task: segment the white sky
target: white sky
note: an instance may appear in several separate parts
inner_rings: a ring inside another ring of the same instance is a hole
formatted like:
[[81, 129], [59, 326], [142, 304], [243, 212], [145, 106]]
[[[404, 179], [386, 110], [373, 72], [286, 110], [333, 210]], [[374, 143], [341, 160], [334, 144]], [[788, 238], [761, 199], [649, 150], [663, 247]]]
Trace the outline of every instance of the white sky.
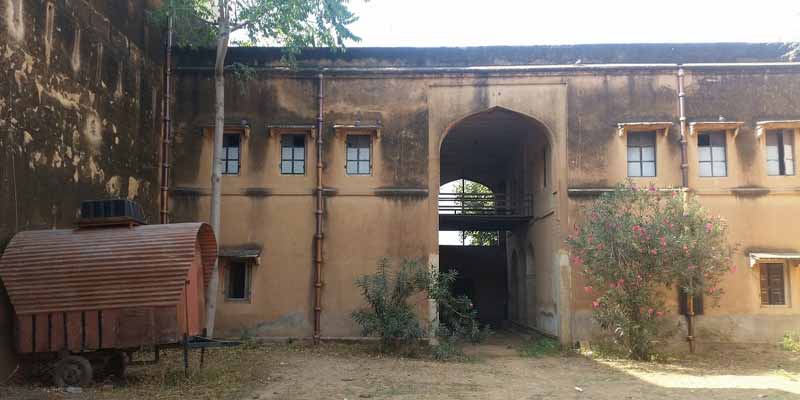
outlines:
[[575, 0], [371, 0], [351, 0], [350, 6], [361, 19], [350, 27], [355, 34], [362, 37], [362, 42], [349, 46], [465, 46], [610, 43], [681, 42], [773, 42], [800, 41], [800, 0], [763, 0], [757, 1], [735, 0], [662, 0], [658, 1], [632, 0], [581, 1]]

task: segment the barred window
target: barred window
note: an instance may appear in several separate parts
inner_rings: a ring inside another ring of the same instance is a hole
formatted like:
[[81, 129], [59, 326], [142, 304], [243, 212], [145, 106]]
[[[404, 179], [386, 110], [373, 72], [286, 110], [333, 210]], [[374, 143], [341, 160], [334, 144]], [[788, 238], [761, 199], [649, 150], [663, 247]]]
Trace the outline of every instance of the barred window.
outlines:
[[240, 134], [236, 133], [227, 133], [223, 135], [222, 172], [223, 175], [238, 175], [240, 168]]
[[370, 175], [372, 166], [371, 161], [371, 136], [365, 135], [348, 135], [346, 141], [346, 171], [347, 175]]
[[305, 145], [305, 135], [295, 134], [286, 134], [281, 136], [281, 159], [280, 168], [281, 174], [288, 175], [300, 175], [305, 174], [305, 160], [306, 156]]
[[699, 176], [704, 177], [723, 177], [727, 176], [726, 143], [725, 133], [720, 131], [715, 131], [698, 134], [698, 148], [699, 170]]
[[766, 137], [767, 171], [769, 176], [786, 176], [795, 174], [794, 159], [794, 130], [790, 129], [767, 130]]
[[656, 134], [653, 130], [649, 132], [630, 132], [627, 136], [627, 151], [628, 173], [628, 177], [656, 177], [656, 171], [655, 142]]
[[760, 265], [761, 301], [762, 305], [786, 305], [784, 272], [785, 274], [785, 265], [782, 263], [765, 263]]

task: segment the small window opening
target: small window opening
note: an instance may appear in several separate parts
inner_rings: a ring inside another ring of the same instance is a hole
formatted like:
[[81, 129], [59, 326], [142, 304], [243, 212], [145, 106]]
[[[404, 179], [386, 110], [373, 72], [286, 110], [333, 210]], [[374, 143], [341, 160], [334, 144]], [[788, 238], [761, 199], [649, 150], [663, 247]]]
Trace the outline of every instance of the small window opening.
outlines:
[[630, 132], [627, 137], [627, 151], [628, 177], [656, 177], [656, 163], [655, 148], [656, 134], [653, 130], [649, 132]]
[[725, 132], [707, 132], [698, 134], [698, 148], [699, 170], [699, 176], [704, 177], [723, 177], [727, 176], [726, 143]]
[[240, 134], [236, 133], [227, 133], [223, 135], [222, 172], [223, 175], [238, 175], [240, 168]]
[[249, 300], [250, 284], [250, 266], [245, 262], [230, 262], [228, 266], [226, 298], [230, 300]]
[[347, 175], [370, 175], [372, 166], [371, 159], [371, 136], [365, 135], [348, 135], [346, 141], [346, 171]]
[[781, 263], [766, 263], [760, 265], [761, 300], [762, 305], [786, 305], [785, 290], [785, 282], [784, 278], [785, 266]]
[[[679, 315], [688, 315], [688, 295], [679, 289], [678, 297], [679, 309]], [[697, 294], [693, 296], [693, 307], [694, 315], [702, 315], [704, 312], [704, 306], [703, 302], [704, 298], [702, 294]]]
[[790, 129], [782, 130], [771, 130], [766, 133], [767, 167], [768, 175], [773, 176], [789, 176], [795, 174], [794, 163], [794, 131]]
[[288, 175], [301, 175], [305, 174], [305, 160], [306, 156], [305, 149], [305, 135], [293, 134], [286, 134], [281, 137], [281, 161], [280, 168], [281, 174]]

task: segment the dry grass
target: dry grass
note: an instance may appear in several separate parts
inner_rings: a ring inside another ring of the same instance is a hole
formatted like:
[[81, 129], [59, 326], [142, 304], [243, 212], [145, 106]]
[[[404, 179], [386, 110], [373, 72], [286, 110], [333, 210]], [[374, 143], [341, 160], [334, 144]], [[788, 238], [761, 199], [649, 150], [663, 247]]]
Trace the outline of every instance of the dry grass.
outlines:
[[127, 385], [96, 384], [77, 395], [42, 387], [0, 387], [0, 399], [116, 399], [120, 400], [137, 399], [359, 399], [500, 399], [515, 398], [538, 399], [550, 398], [637, 399], [681, 400], [686, 399], [719, 400], [765, 398], [776, 399], [800, 398], [800, 354], [780, 350], [775, 346], [728, 345], [702, 345], [698, 355], [675, 354], [658, 362], [635, 362], [622, 359], [569, 356], [528, 340], [500, 335], [484, 344], [466, 349], [473, 362], [461, 363], [434, 362], [430, 357], [404, 357], [381, 354], [374, 344], [325, 344], [319, 347], [296, 344], [247, 345], [237, 348], [209, 350], [205, 369], [198, 369], [199, 354], [192, 354], [190, 374], [185, 374], [182, 367], [182, 354], [179, 350], [164, 352], [161, 364], [131, 368]]

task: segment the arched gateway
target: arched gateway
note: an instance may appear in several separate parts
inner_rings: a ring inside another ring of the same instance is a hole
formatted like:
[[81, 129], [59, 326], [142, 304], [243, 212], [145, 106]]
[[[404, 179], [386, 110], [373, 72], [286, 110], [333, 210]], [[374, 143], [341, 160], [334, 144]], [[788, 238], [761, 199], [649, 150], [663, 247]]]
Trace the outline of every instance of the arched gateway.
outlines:
[[558, 335], [556, 316], [560, 282], [553, 261], [557, 242], [554, 237], [557, 231], [542, 222], [541, 211], [549, 208], [553, 191], [552, 135], [545, 125], [532, 117], [501, 107], [493, 107], [464, 117], [449, 125], [440, 141], [440, 183], [462, 179], [480, 182], [492, 190], [487, 194], [440, 194], [438, 198], [439, 214], [439, 231], [498, 232], [498, 240], [487, 245], [471, 245], [466, 241], [459, 245], [439, 243], [439, 265], [442, 270], [456, 269], [465, 281], [470, 282], [480, 319], [496, 328], [513, 326], [534, 329]]

